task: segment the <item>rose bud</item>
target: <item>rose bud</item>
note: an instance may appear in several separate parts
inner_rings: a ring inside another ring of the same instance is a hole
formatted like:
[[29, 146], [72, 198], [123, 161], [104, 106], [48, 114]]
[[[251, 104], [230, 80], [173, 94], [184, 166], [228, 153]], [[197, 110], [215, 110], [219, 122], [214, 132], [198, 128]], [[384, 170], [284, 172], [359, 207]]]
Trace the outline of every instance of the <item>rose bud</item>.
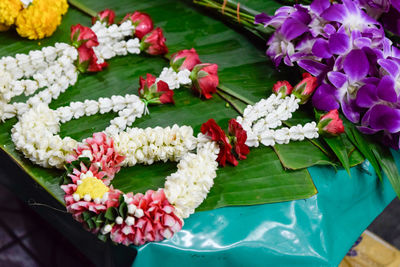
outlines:
[[194, 67], [192, 73], [190, 74], [190, 78], [193, 83], [192, 89], [200, 94], [200, 96], [204, 96], [206, 99], [210, 99], [212, 96], [212, 94], [216, 92], [217, 87], [219, 83], [218, 72], [218, 64], [203, 63], [205, 64], [199, 64]]
[[322, 134], [330, 136], [337, 136], [343, 133], [344, 133], [344, 127], [343, 122], [339, 117], [339, 113], [337, 109], [335, 109], [330, 111], [326, 114], [322, 116], [321, 116], [320, 120], [318, 124], [319, 133]]
[[303, 73], [303, 80], [298, 83], [294, 88], [292, 92], [299, 100], [300, 98], [300, 104], [305, 104], [311, 96], [315, 90], [317, 86], [317, 78], [308, 73]]
[[149, 104], [161, 104], [174, 103], [173, 97], [174, 91], [169, 89], [168, 84], [163, 81], [156, 82], [156, 77], [148, 73], [146, 79], [140, 77], [139, 82], [140, 87], [138, 91], [141, 98], [145, 100]]
[[153, 22], [151, 18], [148, 14], [136, 11], [132, 14], [133, 13], [128, 13], [124, 18], [122, 21], [131, 20], [133, 25], [135, 26], [135, 36], [141, 39], [147, 34], [151, 32], [153, 29]]
[[71, 37], [72, 45], [77, 48], [84, 44], [87, 48], [91, 48], [98, 45], [98, 40], [96, 34], [88, 27], [83, 26], [79, 24], [78, 24], [74, 26], [71, 26]]
[[273, 85], [273, 89], [272, 89], [275, 94], [277, 94], [281, 93], [283, 98], [291, 94], [293, 89], [293, 88], [289, 82], [287, 81], [278, 81]]
[[106, 9], [105, 10], [98, 13], [97, 16], [93, 17], [92, 18], [92, 24], [96, 24], [94, 23], [98, 20], [103, 23], [106, 23], [107, 26], [109, 26], [112, 24], [114, 24], [115, 14], [114, 10]]
[[234, 145], [234, 150], [240, 160], [246, 159], [246, 155], [249, 154], [250, 151], [248, 147], [245, 143], [247, 139], [247, 134], [245, 130], [242, 127], [235, 119], [231, 119], [229, 122], [229, 135], [230, 143]]
[[78, 51], [78, 55], [77, 68], [81, 73], [90, 72], [96, 72], [104, 70], [102, 69], [104, 68], [108, 66], [109, 65], [105, 62], [98, 64], [97, 61], [98, 60], [92, 48], [87, 48], [86, 46], [82, 45], [76, 50]]
[[217, 158], [217, 162], [222, 166], [225, 166], [226, 162], [228, 162], [235, 166], [239, 163], [238, 162], [232, 153], [232, 147], [229, 142], [229, 140], [226, 136], [224, 131], [221, 128], [215, 121], [214, 119], [209, 119], [206, 123], [202, 124], [201, 128], [201, 132], [204, 134], [209, 136], [214, 141], [219, 145], [220, 150]]
[[141, 51], [145, 51], [147, 53], [151, 55], [162, 55], [168, 53], [168, 49], [165, 43], [166, 39], [163, 35], [161, 28], [157, 28], [145, 36], [144, 36], [141, 42], [140, 47]]
[[189, 50], [182, 50], [172, 55], [170, 62], [171, 67], [176, 71], [187, 69], [191, 72], [195, 66], [201, 63], [201, 62], [197, 53], [195, 49], [193, 48]]

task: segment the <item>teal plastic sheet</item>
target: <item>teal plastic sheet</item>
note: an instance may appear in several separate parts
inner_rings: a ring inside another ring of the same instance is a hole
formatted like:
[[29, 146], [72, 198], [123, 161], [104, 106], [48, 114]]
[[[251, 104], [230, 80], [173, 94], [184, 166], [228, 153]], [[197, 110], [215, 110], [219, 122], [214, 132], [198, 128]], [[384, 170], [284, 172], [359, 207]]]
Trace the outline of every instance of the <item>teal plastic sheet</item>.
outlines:
[[[381, 183], [367, 160], [363, 165], [351, 169], [351, 177], [343, 170], [336, 171], [331, 167], [314, 167], [309, 169], [319, 193], [308, 199], [281, 203], [242, 207], [231, 207], [196, 213], [186, 220], [182, 231], [175, 235], [172, 239], [157, 243], [151, 243], [138, 248], [138, 254], [133, 266], [265, 266], [337, 266], [353, 243], [373, 220], [394, 198], [395, 194], [389, 182], [385, 177]], [[399, 167], [400, 155], [396, 152], [395, 156]]]

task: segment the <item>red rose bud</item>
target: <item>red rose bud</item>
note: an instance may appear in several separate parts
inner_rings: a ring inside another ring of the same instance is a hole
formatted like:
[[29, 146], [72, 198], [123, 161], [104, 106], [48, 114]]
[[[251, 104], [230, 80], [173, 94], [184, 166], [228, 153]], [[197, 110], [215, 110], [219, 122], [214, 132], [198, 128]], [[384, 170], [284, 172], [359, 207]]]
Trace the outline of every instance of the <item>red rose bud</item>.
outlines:
[[115, 14], [114, 10], [106, 9], [103, 11], [99, 12], [97, 16], [93, 17], [92, 18], [92, 24], [96, 24], [94, 23], [98, 20], [103, 23], [106, 23], [107, 25], [108, 26], [112, 24], [114, 24]]
[[235, 166], [239, 163], [238, 162], [235, 157], [232, 153], [232, 147], [229, 142], [228, 138], [226, 137], [225, 133], [215, 121], [214, 119], [209, 119], [208, 121], [201, 126], [201, 132], [206, 135], [210, 136], [212, 140], [218, 143], [220, 150], [219, 155], [218, 153], [217, 161], [221, 166], [225, 166], [226, 162], [228, 162]]
[[174, 103], [173, 97], [174, 93], [171, 89], [170, 91], [168, 84], [162, 81], [158, 81], [156, 84], [156, 77], [148, 73], [146, 79], [140, 77], [139, 82], [140, 87], [138, 91], [141, 98], [145, 100], [149, 104], [161, 104]]
[[193, 83], [192, 89], [200, 94], [200, 96], [204, 96], [206, 99], [210, 99], [212, 96], [212, 94], [216, 92], [217, 87], [219, 83], [218, 72], [218, 64], [203, 63], [205, 64], [199, 64], [194, 67], [190, 77]]
[[279, 81], [275, 83], [273, 87], [273, 91], [276, 95], [277, 94], [281, 93], [283, 98], [291, 94], [293, 90], [293, 88], [291, 85], [288, 81]]
[[231, 141], [234, 145], [234, 150], [239, 158], [241, 160], [246, 159], [246, 155], [249, 154], [250, 151], [248, 147], [245, 143], [247, 139], [247, 134], [245, 130], [242, 127], [235, 119], [231, 119], [229, 122], [229, 132]]
[[163, 35], [161, 28], [157, 28], [145, 36], [144, 36], [141, 42], [141, 47], [140, 45], [141, 50], [151, 55], [162, 55], [168, 53], [168, 49], [165, 43], [166, 39]]
[[170, 62], [170, 64], [175, 71], [177, 71], [187, 69], [191, 71], [192, 71], [195, 66], [201, 63], [201, 62], [197, 53], [195, 49], [193, 48], [189, 50], [182, 50], [172, 55]]
[[132, 14], [133, 13], [128, 13], [124, 18], [122, 21], [131, 20], [133, 25], [135, 25], [135, 36], [141, 39], [147, 34], [151, 32], [154, 28], [152, 19], [151, 18], [148, 14], [136, 11]]
[[74, 26], [71, 26], [71, 37], [72, 45], [77, 48], [84, 44], [87, 48], [91, 48], [98, 45], [98, 40], [96, 34], [88, 27], [83, 26], [79, 24], [78, 24]]
[[303, 80], [298, 83], [294, 88], [292, 93], [298, 98], [300, 99], [300, 104], [305, 104], [311, 96], [315, 90], [317, 86], [317, 78], [308, 73], [303, 73]]
[[109, 65], [105, 62], [104, 62], [100, 64], [97, 63], [97, 58], [92, 48], [87, 48], [86, 46], [82, 45], [76, 50], [78, 51], [78, 55], [77, 68], [81, 73], [90, 72], [98, 72], [104, 70], [102, 69], [106, 67]]
[[321, 116], [320, 120], [318, 124], [319, 133], [331, 136], [336, 136], [341, 134], [344, 133], [344, 127], [343, 122], [339, 117], [339, 113], [337, 109], [329, 111], [326, 115]]

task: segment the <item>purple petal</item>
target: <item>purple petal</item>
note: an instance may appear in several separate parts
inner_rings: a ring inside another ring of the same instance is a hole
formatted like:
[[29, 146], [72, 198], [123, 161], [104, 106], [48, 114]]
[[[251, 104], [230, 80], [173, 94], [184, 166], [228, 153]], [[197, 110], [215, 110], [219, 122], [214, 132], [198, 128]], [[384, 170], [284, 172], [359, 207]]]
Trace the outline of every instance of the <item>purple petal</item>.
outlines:
[[391, 108], [385, 105], [381, 104], [377, 105], [376, 105], [371, 108], [370, 116], [369, 120], [371, 128], [378, 130], [386, 130], [390, 132], [391, 133], [396, 133], [400, 131], [400, 110]]
[[378, 132], [378, 130], [372, 129], [364, 126], [361, 126], [357, 127], [359, 131], [365, 134], [370, 134], [368, 135], [374, 134]]
[[281, 32], [284, 37], [289, 41], [294, 39], [298, 37], [304, 33], [308, 31], [308, 26], [298, 20], [297, 20], [290, 17], [289, 18], [285, 20], [280, 29]]
[[365, 54], [362, 50], [356, 49], [357, 50], [352, 50], [346, 57], [344, 61], [343, 66], [345, 72], [349, 77], [351, 81], [358, 81], [365, 77], [368, 73], [369, 69], [369, 63], [368, 59]]
[[268, 23], [271, 19], [271, 17], [264, 13], [262, 13], [255, 16], [255, 24], [263, 24]]
[[354, 40], [354, 45], [361, 49], [361, 48], [366, 47], [370, 47], [371, 45], [371, 41], [372, 43], [371, 39], [365, 37], [361, 37]]
[[328, 25], [325, 25], [324, 30], [324, 32], [328, 34], [329, 35], [336, 33], [336, 30], [334, 26], [330, 24], [326, 24]]
[[332, 34], [329, 39], [329, 47], [331, 52], [335, 54], [343, 54], [347, 52], [347, 51], [350, 47], [350, 39], [347, 34], [336, 33], [334, 34]]
[[314, 76], [318, 76], [322, 73], [327, 70], [328, 66], [326, 66], [326, 65], [312, 60], [306, 59], [302, 60], [301, 59], [298, 63], [299, 66]]
[[399, 65], [397, 64], [393, 61], [389, 59], [379, 59], [378, 62], [379, 65], [391, 75], [395, 78], [399, 75], [400, 69], [399, 70]]
[[354, 123], [358, 123], [360, 119], [360, 114], [358, 110], [357, 109], [356, 104], [354, 100], [348, 98], [348, 96], [346, 96], [342, 99], [341, 104], [342, 110], [347, 119]]
[[321, 14], [321, 17], [328, 21], [342, 22], [344, 19], [345, 14], [347, 13], [345, 7], [342, 5], [338, 4], [334, 4], [331, 6]]
[[318, 109], [328, 111], [335, 109], [338, 109], [340, 106], [335, 97], [335, 93], [336, 89], [332, 86], [327, 84], [321, 84], [316, 90], [312, 98], [312, 102], [314, 106]]
[[359, 89], [357, 93], [356, 102], [357, 105], [362, 108], [369, 108], [372, 106], [379, 100], [377, 96], [377, 88], [375, 85], [371, 84], [366, 84]]
[[324, 58], [330, 58], [332, 55], [329, 50], [329, 46], [327, 41], [320, 38], [316, 40], [312, 48], [312, 50], [313, 54], [317, 57]]
[[345, 83], [347, 82], [347, 78], [346, 75], [340, 72], [336, 72], [332, 71], [327, 74], [329, 80], [337, 89], [342, 88]]
[[310, 7], [313, 12], [317, 14], [320, 14], [328, 8], [329, 8], [330, 4], [330, 1], [328, 0], [315, 0], [311, 3]]
[[395, 89], [395, 83], [393, 79], [389, 76], [387, 75], [383, 77], [382, 78], [377, 89], [378, 95], [381, 99], [386, 101], [396, 103], [398, 98], [397, 93]]

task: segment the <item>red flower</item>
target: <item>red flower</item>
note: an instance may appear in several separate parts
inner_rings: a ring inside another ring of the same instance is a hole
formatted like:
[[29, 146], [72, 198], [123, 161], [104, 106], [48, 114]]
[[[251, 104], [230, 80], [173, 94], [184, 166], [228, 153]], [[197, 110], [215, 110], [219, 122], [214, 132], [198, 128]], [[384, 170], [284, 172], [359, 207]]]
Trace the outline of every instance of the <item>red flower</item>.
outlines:
[[293, 92], [294, 95], [301, 100], [299, 104], [305, 104], [311, 96], [315, 90], [317, 86], [317, 78], [308, 73], [303, 73], [303, 80], [301, 81], [294, 87]]
[[156, 85], [156, 77], [148, 73], [146, 79], [140, 77], [139, 82], [140, 87], [138, 91], [140, 97], [144, 99], [150, 104], [161, 104], [174, 103], [173, 97], [174, 93], [171, 89], [170, 91], [168, 84], [163, 81], [158, 81]]
[[293, 88], [289, 82], [287, 81], [279, 81], [275, 83], [273, 87], [273, 92], [277, 94], [280, 93], [282, 94], [282, 97], [284, 97], [291, 94], [293, 89]]
[[320, 120], [318, 124], [319, 133], [331, 136], [336, 136], [341, 134], [344, 133], [344, 127], [343, 122], [339, 117], [339, 113], [337, 109], [329, 111], [326, 115], [321, 116]]
[[91, 48], [98, 45], [98, 40], [96, 34], [88, 27], [83, 26], [79, 24], [78, 24], [74, 26], [71, 26], [71, 37], [72, 45], [77, 48], [81, 47], [84, 44], [86, 48]]
[[202, 96], [203, 96], [207, 99], [211, 98], [213, 93], [215, 93], [219, 83], [218, 72], [218, 64], [203, 63], [205, 64], [199, 64], [195, 66], [190, 76], [193, 82], [193, 90], [197, 92]]
[[101, 63], [102, 64], [97, 63], [98, 59], [94, 52], [92, 48], [88, 48], [84, 45], [82, 45], [77, 49], [78, 53], [78, 65], [77, 67], [79, 71], [83, 73], [88, 72], [98, 72], [104, 70], [102, 69], [106, 67], [109, 65], [105, 62]]
[[105, 10], [98, 13], [97, 16], [93, 17], [92, 18], [92, 24], [96, 24], [94, 23], [98, 20], [100, 20], [100, 22], [106, 22], [107, 26], [114, 24], [115, 14], [114, 10], [106, 9]]
[[212, 140], [218, 143], [220, 150], [217, 160], [221, 166], [225, 166], [226, 162], [226, 161], [230, 163], [235, 166], [239, 163], [238, 162], [232, 153], [232, 146], [231, 146], [227, 137], [225, 133], [215, 121], [214, 119], [209, 119], [206, 123], [202, 124], [201, 128], [201, 132], [211, 137]]
[[246, 155], [249, 154], [250, 151], [248, 147], [245, 143], [247, 139], [247, 134], [245, 130], [242, 127], [235, 119], [231, 119], [229, 122], [229, 134], [233, 137], [234, 149], [236, 153], [240, 160], [246, 159]]
[[129, 13], [124, 17], [123, 21], [130, 19], [135, 26], [135, 35], [140, 39], [142, 39], [146, 34], [150, 33], [153, 29], [153, 22], [151, 18], [148, 14], [136, 11], [132, 14], [133, 13]]
[[192, 71], [195, 66], [201, 63], [201, 62], [197, 53], [195, 49], [193, 48], [189, 50], [182, 50], [172, 55], [170, 62], [170, 65], [176, 70], [182, 70], [187, 69], [191, 71]]
[[141, 42], [141, 50], [151, 55], [162, 55], [168, 53], [168, 49], [165, 43], [166, 39], [163, 34], [161, 28], [157, 28], [144, 36]]

